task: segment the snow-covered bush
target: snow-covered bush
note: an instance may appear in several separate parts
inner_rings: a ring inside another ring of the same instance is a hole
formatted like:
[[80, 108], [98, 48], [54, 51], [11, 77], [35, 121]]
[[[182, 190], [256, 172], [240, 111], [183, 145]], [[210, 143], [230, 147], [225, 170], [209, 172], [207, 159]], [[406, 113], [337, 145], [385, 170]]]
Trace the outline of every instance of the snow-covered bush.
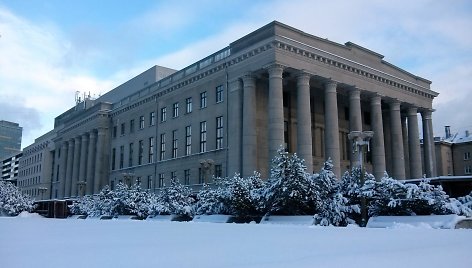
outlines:
[[272, 161], [272, 165], [270, 177], [267, 183], [267, 186], [264, 192], [266, 211], [271, 214], [282, 215], [310, 215], [315, 213], [314, 194], [315, 188], [312, 180], [306, 170], [303, 159], [298, 158], [297, 154], [290, 155], [281, 148], [278, 150], [278, 154]]
[[[349, 223], [354, 222], [349, 217], [350, 214], [355, 213], [359, 213], [360, 211], [359, 205], [355, 203], [349, 203], [349, 199], [342, 194], [342, 184], [337, 179], [332, 170], [333, 166], [332, 162], [329, 158], [324, 164], [319, 174], [314, 174], [312, 177], [315, 187], [314, 195], [317, 213], [316, 213], [315, 218], [316, 222], [324, 226], [332, 225], [337, 226], [345, 226]], [[352, 195], [355, 196], [358, 190], [355, 189], [355, 185], [345, 185], [345, 187], [349, 187]]]
[[188, 187], [181, 184], [175, 179], [171, 179], [171, 187], [164, 188], [158, 196], [158, 201], [161, 205], [158, 214], [169, 215], [181, 215], [186, 216], [193, 217], [194, 213], [193, 206], [194, 200], [191, 196], [191, 191]]
[[263, 211], [263, 203], [262, 192], [265, 185], [259, 173], [255, 172], [253, 176], [242, 178], [237, 174], [224, 182], [226, 192], [223, 196], [223, 201], [228, 207], [231, 214], [240, 217], [249, 217], [262, 215]]
[[452, 214], [456, 213], [451, 205], [451, 200], [447, 194], [443, 191], [441, 186], [435, 186], [430, 184], [426, 179], [422, 181], [417, 185], [396, 180], [389, 177], [387, 174], [379, 181], [368, 179], [362, 188], [362, 195], [367, 198], [369, 202], [368, 209], [369, 216], [384, 216], [397, 215], [401, 216], [416, 215], [429, 215], [433, 214], [437, 215]]
[[197, 201], [195, 204], [195, 211], [196, 215], [203, 215], [226, 214], [231, 214], [230, 210], [227, 203], [228, 198], [227, 197], [227, 191], [222, 188], [218, 182], [220, 179], [216, 180], [216, 187], [214, 188], [206, 184], [204, 184], [202, 189], [198, 192], [197, 197]]
[[34, 208], [34, 202], [29, 196], [22, 194], [18, 187], [9, 182], [0, 181], [0, 215], [16, 216], [23, 211], [31, 212]]

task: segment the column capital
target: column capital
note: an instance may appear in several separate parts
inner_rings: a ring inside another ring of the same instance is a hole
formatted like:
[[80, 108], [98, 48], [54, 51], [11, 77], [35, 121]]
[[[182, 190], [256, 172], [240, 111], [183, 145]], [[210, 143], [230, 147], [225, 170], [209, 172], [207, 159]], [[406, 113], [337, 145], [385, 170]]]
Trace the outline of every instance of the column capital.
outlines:
[[397, 99], [393, 99], [389, 101], [390, 109], [391, 110], [400, 110], [400, 108], [401, 102]]
[[408, 116], [416, 116], [418, 112], [418, 108], [415, 106], [410, 106], [409, 108], [408, 106], [407, 115]]
[[286, 67], [282, 65], [277, 63], [276, 63], [269, 65], [265, 67], [269, 74], [269, 78], [273, 77], [282, 78], [283, 71], [285, 68]]
[[422, 118], [425, 120], [431, 120], [432, 118], [432, 114], [433, 110], [431, 109], [425, 109], [421, 111]]
[[383, 96], [377, 93], [373, 95], [370, 98], [372, 104], [381, 104], [381, 101]]
[[302, 85], [309, 85], [310, 79], [311, 78], [311, 74], [305, 71], [305, 70], [301, 70], [297, 72], [296, 73], [295, 75], [297, 79], [297, 84]]
[[257, 78], [256, 77], [252, 72], [248, 72], [244, 73], [241, 77], [241, 80], [242, 78], [244, 84], [248, 83], [249, 82], [255, 82], [253, 81]]
[[349, 97], [352, 98], [360, 99], [360, 96], [361, 90], [357, 87], [354, 86], [349, 89]]
[[328, 80], [324, 83], [325, 87], [326, 90], [331, 91], [336, 91], [336, 88], [338, 83], [335, 81], [330, 79]]
[[94, 140], [96, 137], [96, 132], [94, 130], [90, 130], [92, 131], [88, 132], [90, 140], [91, 139], [93, 138]]

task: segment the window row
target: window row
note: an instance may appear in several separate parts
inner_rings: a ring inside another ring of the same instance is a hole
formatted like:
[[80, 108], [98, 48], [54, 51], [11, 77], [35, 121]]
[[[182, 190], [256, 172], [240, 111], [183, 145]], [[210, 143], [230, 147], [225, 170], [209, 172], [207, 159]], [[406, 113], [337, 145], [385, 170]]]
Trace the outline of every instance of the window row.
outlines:
[[43, 166], [39, 164], [28, 168], [22, 169], [24, 170], [19, 171], [19, 176], [26, 176], [37, 173], [37, 172], [41, 172], [41, 167]]
[[20, 180], [18, 182], [18, 186], [20, 187], [24, 187], [41, 183], [41, 176], [36, 176], [38, 177], [33, 177], [28, 179]]
[[[122, 122], [120, 125], [120, 136], [124, 136], [128, 130], [128, 133], [134, 133], [135, 131], [135, 119], [131, 119], [128, 124], [128, 128], [127, 127], [127, 126], [126, 122]], [[156, 114], [153, 110], [153, 112], [150, 112], [149, 117], [148, 126], [150, 127], [155, 125], [156, 119]], [[144, 115], [143, 115], [139, 117], [139, 122], [138, 120], [139, 128], [140, 130], [145, 128], [146, 124]], [[118, 134], [118, 126], [114, 124], [112, 132], [112, 138], [116, 138]]]
[[42, 161], [42, 152], [38, 154], [36, 154], [36, 155], [25, 158], [22, 159], [21, 162], [22, 165], [27, 165], [41, 161]]
[[[127, 151], [127, 167], [132, 167], [136, 165], [140, 165], [154, 163], [155, 141], [154, 137], [150, 137], [146, 140], [139, 140], [137, 144], [133, 142], [129, 143], [126, 148], [124, 144], [116, 148], [112, 148], [111, 157], [111, 170], [122, 169], [125, 167], [125, 148]], [[178, 130], [174, 130], [170, 133], [171, 137], [171, 147], [170, 154], [171, 158], [176, 158], [180, 156], [188, 156], [192, 154], [192, 125], [185, 126], [184, 155], [179, 154], [179, 141]], [[223, 149], [224, 145], [223, 140], [224, 131], [223, 118], [223, 116], [216, 117], [215, 150]], [[207, 121], [203, 121], [199, 123], [199, 149], [198, 153], [202, 153], [207, 152]], [[167, 159], [166, 150], [167, 152], [167, 133], [162, 133], [159, 137], [159, 162]], [[137, 150], [137, 159], [135, 159], [135, 150]]]
[[[215, 90], [216, 94], [215, 99], [216, 99], [216, 103], [220, 103], [223, 102], [224, 95], [223, 94], [223, 85], [218, 85]], [[199, 98], [200, 96], [200, 109], [203, 109], [207, 107], [208, 101], [208, 95], [207, 91], [205, 91], [200, 93]], [[192, 97], [190, 97], [185, 99], [185, 114], [187, 114], [192, 113], [193, 109], [193, 101]], [[177, 118], [179, 115], [179, 102], [176, 102], [172, 104], [172, 118]], [[165, 106], [160, 109], [160, 115], [161, 113], [160, 121], [163, 122], [167, 121], [167, 107]]]

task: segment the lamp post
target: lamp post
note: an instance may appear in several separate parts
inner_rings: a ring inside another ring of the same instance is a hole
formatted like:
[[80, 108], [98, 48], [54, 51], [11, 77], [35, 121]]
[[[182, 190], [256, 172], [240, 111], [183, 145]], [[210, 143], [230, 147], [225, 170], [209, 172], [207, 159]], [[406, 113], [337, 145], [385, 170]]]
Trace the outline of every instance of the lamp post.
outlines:
[[[348, 135], [349, 140], [351, 140], [353, 147], [353, 154], [357, 153], [358, 159], [358, 165], [360, 169], [360, 183], [362, 187], [365, 183], [364, 172], [364, 155], [365, 151], [364, 150], [367, 146], [367, 151], [370, 151], [370, 141], [374, 135], [374, 131], [351, 131]], [[367, 214], [366, 200], [363, 196], [361, 199], [361, 226], [364, 227], [366, 226]]]

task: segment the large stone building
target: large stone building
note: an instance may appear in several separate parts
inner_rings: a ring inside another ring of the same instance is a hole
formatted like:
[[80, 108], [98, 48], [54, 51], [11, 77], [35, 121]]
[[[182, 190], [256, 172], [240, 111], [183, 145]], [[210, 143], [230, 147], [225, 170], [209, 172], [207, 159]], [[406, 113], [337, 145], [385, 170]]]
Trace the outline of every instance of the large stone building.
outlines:
[[0, 160], [3, 160], [16, 154], [21, 152], [22, 128], [18, 123], [11, 122], [3, 120], [0, 120]]
[[230, 176], [237, 172], [247, 176], [258, 170], [267, 178], [271, 160], [281, 145], [305, 159], [308, 171], [317, 171], [328, 157], [333, 160], [335, 174], [339, 176], [358, 161], [348, 138], [350, 131], [374, 131], [366, 168], [379, 178], [386, 172], [398, 179], [422, 177], [423, 166], [419, 139], [418, 114], [421, 114], [424, 142], [424, 168], [428, 177], [436, 175], [434, 146], [431, 115], [433, 99], [439, 94], [430, 89], [431, 82], [399, 68], [383, 60], [383, 56], [353, 43], [340, 44], [308, 34], [278, 22], [273, 22], [233, 42], [229, 46], [178, 71], [156, 66], [148, 70], [96, 100], [85, 98], [72, 108], [56, 118], [49, 151], [51, 155], [51, 198], [70, 198], [85, 194], [96, 193], [107, 184], [113, 188], [118, 182], [138, 181], [145, 188], [156, 189], [169, 184], [171, 178], [178, 178], [182, 183], [198, 188], [214, 176]]

